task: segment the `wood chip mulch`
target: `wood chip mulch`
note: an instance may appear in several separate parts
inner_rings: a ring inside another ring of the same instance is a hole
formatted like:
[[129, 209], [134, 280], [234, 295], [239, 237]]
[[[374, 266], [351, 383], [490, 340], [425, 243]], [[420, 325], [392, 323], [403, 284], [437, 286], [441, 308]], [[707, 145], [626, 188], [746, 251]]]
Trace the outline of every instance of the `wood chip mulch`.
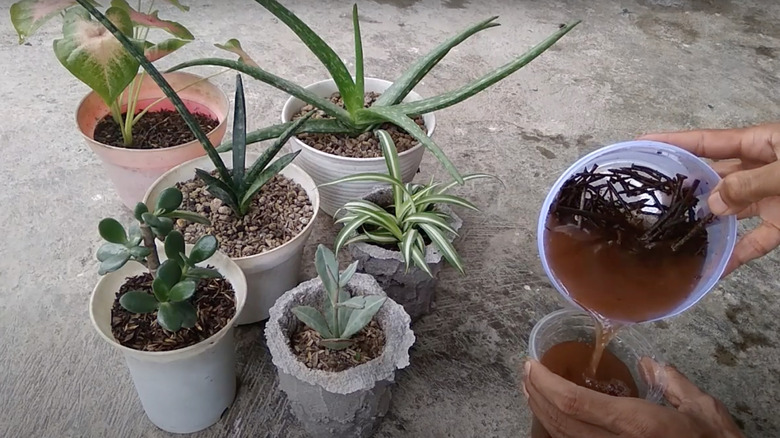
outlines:
[[[129, 146], [124, 145], [123, 137], [119, 126], [110, 114], [98, 122], [93, 135], [95, 141], [112, 146], [133, 149], [159, 149], [177, 146], [193, 141], [195, 137], [177, 111], [171, 110], [163, 110], [145, 113], [132, 128], [133, 145]], [[195, 112], [191, 113], [205, 133], [209, 133], [218, 126], [219, 122], [215, 117], [201, 113]]]
[[112, 333], [121, 345], [141, 351], [167, 351], [179, 349], [194, 345], [210, 337], [226, 326], [235, 313], [235, 295], [232, 285], [224, 278], [200, 280], [192, 301], [198, 312], [198, 321], [194, 327], [173, 332], [165, 331], [157, 322], [157, 313], [141, 314], [130, 313], [119, 304], [120, 297], [125, 293], [132, 290], [142, 290], [151, 293], [152, 277], [148, 272], [138, 276], [128, 277], [116, 295], [111, 314]]
[[370, 361], [380, 356], [384, 352], [385, 336], [377, 321], [373, 320], [352, 338], [354, 342], [351, 346], [341, 350], [332, 350], [320, 345], [321, 337], [318, 333], [302, 324], [298, 330], [293, 336], [291, 341], [293, 353], [302, 362], [310, 368], [333, 372], [342, 371]]

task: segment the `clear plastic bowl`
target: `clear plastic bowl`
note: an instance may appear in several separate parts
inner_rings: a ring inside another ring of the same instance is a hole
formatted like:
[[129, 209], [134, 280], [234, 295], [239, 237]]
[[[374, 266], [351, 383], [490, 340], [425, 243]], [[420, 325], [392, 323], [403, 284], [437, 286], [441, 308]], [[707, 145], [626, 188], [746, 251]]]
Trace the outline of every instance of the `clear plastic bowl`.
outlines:
[[[696, 156], [678, 147], [663, 143], [648, 141], [630, 141], [603, 147], [583, 157], [567, 169], [553, 185], [545, 200], [540, 213], [537, 232], [537, 245], [543, 267], [549, 279], [562, 296], [576, 307], [580, 307], [569, 295], [564, 286], [554, 274], [547, 259], [545, 244], [545, 230], [551, 206], [562, 186], [570, 177], [596, 164], [601, 168], [625, 167], [634, 164], [643, 165], [657, 170], [669, 176], [680, 174], [688, 176], [689, 180], [697, 179], [701, 181], [694, 195], [698, 196], [708, 193], [719, 183], [720, 177], [708, 164]], [[719, 217], [707, 227], [708, 237], [708, 247], [700, 281], [686, 300], [666, 314], [644, 322], [661, 320], [680, 314], [695, 304], [715, 287], [724, 271], [736, 243], [737, 220], [735, 215]]]
[[[629, 368], [639, 391], [639, 397], [658, 404], [663, 398], [663, 394], [666, 386], [666, 375], [661, 367], [659, 372], [653, 373], [641, 363], [642, 358], [648, 357], [663, 365], [663, 360], [644, 336], [630, 325], [619, 330], [606, 349], [612, 353]], [[529, 342], [529, 356], [539, 362], [546, 352], [554, 346], [564, 342], [573, 341], [593, 343], [596, 335], [596, 323], [594, 318], [588, 313], [575, 309], [562, 309], [549, 314], [540, 320], [531, 331]]]

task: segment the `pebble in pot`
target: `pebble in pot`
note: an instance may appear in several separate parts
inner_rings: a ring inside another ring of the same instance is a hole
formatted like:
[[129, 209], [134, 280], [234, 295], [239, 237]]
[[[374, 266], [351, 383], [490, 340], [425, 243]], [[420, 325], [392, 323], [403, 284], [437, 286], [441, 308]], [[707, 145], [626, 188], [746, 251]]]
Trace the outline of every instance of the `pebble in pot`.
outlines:
[[308, 281], [285, 293], [271, 309], [266, 331], [267, 343], [279, 375], [279, 387], [287, 394], [293, 412], [310, 435], [317, 438], [366, 437], [371, 436], [389, 408], [395, 371], [409, 365], [409, 350], [416, 339], [410, 328], [410, 318], [403, 308], [388, 298], [373, 278], [364, 274], [355, 274], [357, 263], [352, 264], [340, 274], [335, 254], [321, 244], [317, 249], [315, 263], [319, 277]]

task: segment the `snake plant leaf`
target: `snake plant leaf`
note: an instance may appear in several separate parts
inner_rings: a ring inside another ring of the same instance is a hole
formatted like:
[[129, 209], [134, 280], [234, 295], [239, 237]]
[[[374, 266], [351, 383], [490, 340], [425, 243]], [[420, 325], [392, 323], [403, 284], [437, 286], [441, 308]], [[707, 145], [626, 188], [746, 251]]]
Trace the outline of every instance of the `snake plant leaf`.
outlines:
[[544, 52], [580, 23], [579, 19], [562, 27], [547, 38], [533, 47], [522, 55], [478, 79], [456, 90], [433, 97], [411, 102], [401, 103], [393, 108], [405, 114], [425, 114], [452, 106], [475, 95], [512, 74], [529, 63]]
[[213, 44], [218, 48], [239, 55], [239, 62], [242, 62], [253, 67], [260, 67], [243, 48], [239, 40], [233, 38], [222, 44]]
[[263, 152], [253, 164], [247, 174], [247, 182], [251, 185], [258, 176], [268, 165], [289, 140], [313, 115], [316, 111], [311, 111], [302, 117], [289, 124], [287, 128], [279, 135], [271, 146]]
[[[81, 8], [73, 8], [66, 13], [63, 26], [63, 38], [54, 41], [54, 47], [55, 55], [64, 67], [70, 71], [73, 75], [86, 84], [101, 97], [106, 104], [110, 106], [121, 94], [134, 79], [139, 69], [139, 62], [125, 50], [122, 44], [99, 22], [91, 20], [88, 14]], [[121, 12], [114, 12], [114, 22]]]
[[449, 52], [454, 47], [458, 45], [473, 35], [483, 30], [498, 26], [499, 24], [493, 22], [499, 17], [495, 16], [473, 25], [436, 47], [424, 57], [420, 59], [406, 71], [403, 75], [396, 79], [390, 87], [382, 93], [382, 94], [372, 106], [385, 106], [394, 105], [402, 101], [414, 88]]
[[438, 248], [447, 261], [462, 274], [465, 274], [463, 263], [459, 255], [452, 245], [438, 227], [425, 223], [418, 224], [425, 233]]
[[351, 113], [364, 106], [364, 95], [357, 95], [352, 77], [342, 60], [329, 45], [322, 40], [312, 29], [276, 0], [255, 0], [291, 29], [320, 61], [325, 66], [335, 83], [344, 101], [347, 110]]
[[184, 5], [177, 0], [164, 0], [168, 3], [169, 3], [174, 6], [180, 10], [186, 12], [190, 10], [189, 6]]
[[31, 35], [44, 24], [60, 13], [73, 6], [79, 4], [74, 0], [22, 0], [11, 5], [10, 10], [10, 15], [11, 21], [19, 37], [19, 44], [23, 43], [27, 37]]
[[348, 339], [361, 330], [368, 324], [387, 299], [386, 296], [373, 296], [365, 296], [365, 304], [364, 308], [357, 310], [353, 310], [351, 314], [348, 322], [344, 330], [341, 334], [342, 338]]
[[192, 249], [189, 256], [189, 260], [190, 264], [195, 264], [200, 263], [208, 259], [214, 255], [218, 248], [218, 242], [215, 236], [211, 235], [204, 235], [197, 240]]
[[[236, 198], [240, 198], [245, 190], [246, 182], [244, 178], [246, 167], [246, 111], [243, 84], [240, 74], [236, 74], [236, 88], [234, 100], [234, 119], [232, 133], [233, 142], [232, 157], [232, 169], [233, 187], [236, 192]], [[243, 199], [240, 203], [243, 204]]]
[[171, 332], [175, 332], [181, 329], [183, 320], [182, 316], [177, 307], [174, 303], [163, 302], [159, 304], [157, 319], [160, 326], [164, 329]]
[[177, 230], [173, 230], [165, 237], [164, 248], [167, 259], [173, 260], [182, 268], [186, 266], [186, 262], [181, 256], [185, 251], [185, 242], [183, 234]]
[[98, 261], [102, 262], [113, 256], [122, 255], [129, 253], [129, 248], [122, 244], [107, 242], [100, 246], [97, 251], [96, 256]]
[[125, 252], [127, 253], [118, 254], [110, 256], [101, 262], [98, 273], [100, 275], [104, 275], [108, 273], [113, 272], [119, 269], [126, 264], [126, 262], [130, 259], [131, 255], [129, 251]]
[[316, 309], [310, 306], [298, 306], [293, 308], [292, 309], [292, 313], [305, 325], [319, 333], [322, 338], [332, 338], [334, 337], [328, 326], [328, 325], [323, 315]]
[[174, 260], [168, 259], [161, 264], [157, 270], [157, 275], [154, 282], [161, 281], [166, 286], [169, 291], [172, 288], [181, 280], [182, 270], [178, 263]]
[[177, 283], [172, 287], [170, 289], [168, 296], [170, 302], [179, 302], [184, 301], [190, 298], [194, 295], [197, 285], [196, 281], [189, 280], [185, 280]]
[[251, 185], [246, 191], [241, 201], [241, 208], [242, 214], [246, 212], [253, 198], [263, 186], [292, 162], [301, 152], [300, 150], [284, 155], [275, 161], [258, 175]]
[[162, 58], [172, 53], [191, 42], [191, 40], [187, 40], [175, 38], [170, 38], [144, 48], [144, 54], [149, 61], [153, 62]]
[[129, 291], [121, 296], [118, 303], [126, 310], [132, 313], [139, 314], [143, 314], [150, 313], [158, 309], [158, 301], [153, 295], [143, 291], [135, 290], [133, 291]]
[[104, 218], [99, 223], [98, 227], [100, 236], [107, 241], [116, 244], [123, 244], [127, 243], [128, 239], [125, 229], [116, 219], [110, 218]]
[[[330, 119], [316, 119], [309, 120], [300, 127], [297, 132], [318, 133], [343, 133], [350, 130], [338, 120]], [[279, 138], [295, 121], [292, 121], [258, 129], [247, 134], [247, 144], [251, 144], [266, 140]], [[218, 152], [224, 152], [232, 149], [232, 141], [224, 141], [217, 149]]]
[[171, 304], [179, 314], [181, 318], [181, 328], [191, 328], [195, 326], [197, 322], [197, 311], [195, 307], [188, 301], [181, 301], [179, 302], [171, 303]]
[[353, 23], [355, 50], [355, 82], [354, 93], [361, 98], [360, 107], [363, 108], [363, 97], [365, 94], [364, 61], [362, 41], [359, 20], [358, 7], [356, 3], [353, 6], [352, 19]]
[[191, 278], [203, 279], [208, 278], [222, 278], [222, 275], [217, 270], [199, 267], [192, 267], [187, 270], [186, 277]]
[[[233, 187], [227, 183], [213, 176], [208, 172], [201, 169], [196, 169], [196, 176], [203, 180], [207, 187], [210, 194], [218, 198], [230, 207], [234, 211], [239, 211], [239, 202]], [[232, 181], [229, 178], [228, 181]]]
[[194, 37], [188, 29], [179, 23], [173, 21], [163, 20], [159, 18], [157, 10], [147, 15], [134, 9], [124, 0], [112, 0], [111, 5], [116, 8], [120, 8], [126, 11], [133, 23], [144, 27], [161, 29], [178, 38], [186, 40], [194, 40]]
[[344, 288], [348, 283], [357, 270], [358, 265], [358, 261], [354, 261], [354, 262], [350, 264], [347, 268], [343, 270], [339, 276], [339, 287]]
[[161, 192], [156, 202], [156, 210], [162, 210], [163, 214], [177, 209], [182, 204], [183, 196], [180, 190], [174, 187], [168, 187]]

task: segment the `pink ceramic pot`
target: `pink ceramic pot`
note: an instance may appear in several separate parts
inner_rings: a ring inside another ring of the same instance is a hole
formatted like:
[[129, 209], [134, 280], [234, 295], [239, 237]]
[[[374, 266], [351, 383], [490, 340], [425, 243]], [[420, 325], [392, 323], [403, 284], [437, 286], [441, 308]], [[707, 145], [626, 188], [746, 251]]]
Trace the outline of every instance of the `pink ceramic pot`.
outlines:
[[[140, 150], [110, 146], [94, 141], [93, 134], [97, 123], [111, 111], [96, 93], [90, 92], [80, 103], [76, 113], [76, 122], [89, 147], [99, 156], [122, 202], [132, 210], [138, 201], [142, 201], [145, 193], [155, 180], [172, 167], [206, 154], [204, 148], [197, 140], [181, 145], [163, 149]], [[228, 98], [218, 87], [196, 75], [184, 72], [164, 73], [165, 78], [182, 99], [190, 111], [210, 114], [220, 121], [218, 126], [207, 135], [214, 146], [218, 146], [225, 134], [229, 103]], [[139, 95], [138, 110], [148, 107], [165, 94], [148, 75], [144, 75]], [[153, 110], [174, 109], [172, 103], [166, 99], [154, 105]]]

